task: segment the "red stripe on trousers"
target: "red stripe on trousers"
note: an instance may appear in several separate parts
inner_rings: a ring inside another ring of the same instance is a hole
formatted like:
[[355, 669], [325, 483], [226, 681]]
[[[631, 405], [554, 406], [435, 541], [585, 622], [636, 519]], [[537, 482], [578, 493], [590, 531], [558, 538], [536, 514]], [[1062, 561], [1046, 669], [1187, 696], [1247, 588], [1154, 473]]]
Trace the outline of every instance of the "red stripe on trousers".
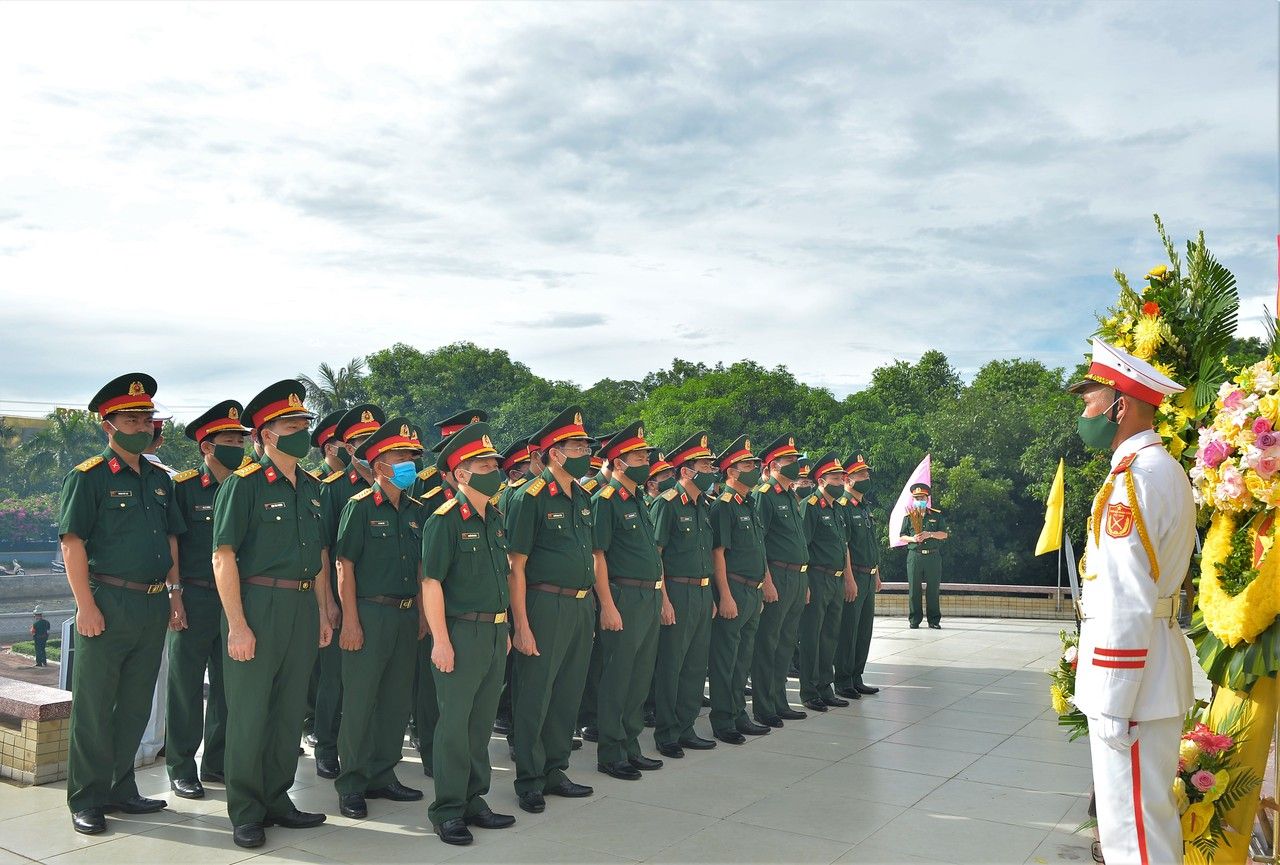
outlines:
[[1093, 665], [1106, 668], [1121, 669], [1141, 669], [1145, 667], [1145, 660], [1133, 661], [1112, 661], [1101, 659], [1095, 657], [1092, 661]]
[[1094, 655], [1105, 655], [1111, 657], [1141, 657], [1148, 654], [1148, 649], [1109, 649], [1100, 647], [1094, 649]]
[[[1148, 865], [1148, 857], [1142, 806], [1140, 753], [1139, 748], [1139, 742], [1135, 739], [1131, 746], [1131, 768], [1135, 826], [1137, 837], [1139, 854], [1141, 865]], [[1132, 731], [1137, 725], [1131, 721], [1130, 730]]]

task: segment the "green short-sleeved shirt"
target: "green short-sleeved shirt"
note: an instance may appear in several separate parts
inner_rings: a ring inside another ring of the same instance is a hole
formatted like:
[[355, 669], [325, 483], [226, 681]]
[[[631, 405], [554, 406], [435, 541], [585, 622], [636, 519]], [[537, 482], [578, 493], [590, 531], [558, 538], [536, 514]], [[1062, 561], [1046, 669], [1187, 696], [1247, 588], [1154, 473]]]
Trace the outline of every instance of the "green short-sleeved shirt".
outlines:
[[173, 494], [173, 484], [168, 475], [145, 459], [139, 461], [139, 472], [135, 472], [109, 448], [100, 456], [86, 460], [64, 478], [60, 502], [59, 535], [74, 534], [84, 540], [90, 571], [142, 583], [157, 582], [165, 578], [172, 564], [168, 536], [182, 534], [186, 526]]
[[511, 511], [508, 518], [510, 550], [528, 556], [525, 567], [526, 583], [545, 583], [578, 590], [590, 588], [594, 580], [592, 499], [577, 482], [573, 482], [570, 490], [563, 489], [550, 470], [546, 469], [537, 479], [524, 484], [510, 497]]
[[320, 482], [299, 467], [296, 473], [296, 488], [272, 464], [265, 455], [259, 463], [253, 463], [232, 473], [222, 485], [215, 499], [213, 527], [213, 547], [227, 546], [235, 551], [241, 578], [260, 576], [288, 580], [313, 580], [319, 575], [323, 542]]
[[803, 516], [805, 536], [808, 544], [809, 564], [835, 570], [844, 570], [848, 541], [848, 534], [839, 505], [828, 501], [824, 495], [816, 494], [808, 498]]
[[474, 512], [470, 503], [462, 499], [452, 499], [439, 507], [427, 520], [423, 535], [422, 558], [422, 574], [424, 579], [436, 580], [442, 584], [446, 615], [474, 612], [481, 613], [498, 613], [504, 611], [509, 604], [507, 542], [503, 515], [494, 507], [489, 507], [484, 517]]
[[808, 564], [808, 549], [803, 524], [800, 502], [794, 494], [777, 483], [761, 483], [753, 493], [756, 510], [764, 529], [766, 554], [767, 559], [797, 565]]
[[620, 481], [615, 480], [601, 489], [593, 499], [593, 547], [604, 552], [610, 576], [645, 581], [658, 581], [662, 575], [662, 561], [658, 554], [652, 521], [641, 500], [625, 490]]
[[879, 559], [879, 542], [871, 509], [865, 502], [855, 502], [852, 498], [845, 496], [841, 501], [845, 503], [843, 513], [848, 531], [851, 563], [857, 567], [870, 568], [878, 567]]
[[[931, 508], [925, 512], [922, 522], [922, 531], [946, 532], [947, 528], [945, 520], [941, 511]], [[920, 543], [908, 543], [908, 550], [915, 550], [920, 549], [930, 551], [941, 549], [943, 542], [932, 538]], [[909, 515], [903, 517], [899, 534], [903, 536], [916, 534]]]
[[51, 626], [50, 622], [46, 619], [41, 618], [35, 621], [32, 626], [31, 631], [33, 638], [37, 641], [42, 641], [47, 640]]
[[341, 474], [335, 473], [325, 478], [321, 485], [321, 500], [324, 534], [324, 546], [331, 547], [336, 543], [341, 516], [347, 502], [356, 494], [371, 487], [353, 466]]
[[186, 530], [178, 536], [179, 575], [183, 579], [189, 578], [210, 581], [214, 579], [212, 563], [214, 503], [220, 484], [207, 466], [202, 469], [185, 471], [174, 477], [174, 492], [178, 508], [184, 519]]
[[387, 595], [402, 598], [414, 597], [419, 589], [419, 565], [421, 554], [423, 529], [421, 503], [404, 493], [400, 494], [398, 508], [385, 495], [377, 483], [371, 488], [353, 495], [346, 503], [340, 518], [333, 556], [348, 559], [355, 565], [357, 597]]
[[749, 497], [745, 497], [732, 489], [723, 493], [712, 505], [713, 548], [724, 548], [726, 571], [750, 579], [763, 579], [766, 564], [763, 525]]
[[705, 578], [712, 574], [711, 551], [713, 547], [713, 531], [710, 519], [710, 501], [707, 495], [699, 495], [695, 501], [679, 486], [660, 494], [653, 506], [652, 511], [657, 547], [661, 548], [664, 574], [680, 577]]

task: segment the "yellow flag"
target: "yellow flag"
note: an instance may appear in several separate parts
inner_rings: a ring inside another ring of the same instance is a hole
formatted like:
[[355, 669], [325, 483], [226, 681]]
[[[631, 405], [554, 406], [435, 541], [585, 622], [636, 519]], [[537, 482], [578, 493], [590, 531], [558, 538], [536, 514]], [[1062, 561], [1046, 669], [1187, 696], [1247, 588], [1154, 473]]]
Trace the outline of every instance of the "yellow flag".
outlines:
[[1061, 458], [1056, 475], [1047, 499], [1044, 525], [1035, 549], [1035, 556], [1060, 549], [1063, 535], [1064, 489], [1064, 462]]

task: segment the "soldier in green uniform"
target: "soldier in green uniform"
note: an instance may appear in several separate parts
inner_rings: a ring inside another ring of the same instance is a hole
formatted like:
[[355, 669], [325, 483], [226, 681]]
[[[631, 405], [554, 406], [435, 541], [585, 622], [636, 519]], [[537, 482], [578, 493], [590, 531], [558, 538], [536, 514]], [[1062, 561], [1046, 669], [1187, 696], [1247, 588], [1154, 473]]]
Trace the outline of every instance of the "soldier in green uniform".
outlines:
[[34, 645], [35, 661], [33, 666], [40, 667], [47, 667], [47, 645], [51, 624], [44, 616], [40, 605], [36, 605], [33, 610], [33, 621], [30, 630]]
[[[599, 637], [599, 619], [598, 615], [594, 618], [592, 646], [587, 675], [580, 704], [577, 723], [583, 740], [598, 742], [597, 714], [599, 698], [599, 686], [602, 663], [601, 647]], [[611, 433], [597, 438], [595, 451], [589, 458], [590, 468], [596, 473], [582, 481], [582, 488], [593, 496], [609, 483], [612, 477], [612, 466], [604, 456], [607, 445], [617, 433]]]
[[488, 425], [480, 421], [454, 433], [446, 442], [436, 466], [454, 479], [459, 495], [437, 508], [428, 520], [423, 538], [422, 597], [433, 639], [432, 657], [439, 709], [433, 752], [435, 796], [427, 814], [442, 842], [468, 845], [473, 839], [468, 826], [495, 830], [513, 825], [516, 818], [493, 812], [482, 797], [489, 791], [491, 771], [488, 749], [510, 639], [507, 630], [508, 580], [507, 541], [503, 517], [490, 502], [501, 484], [497, 452], [490, 441]]
[[305, 711], [306, 689], [318, 647], [328, 645], [332, 632], [326, 609], [330, 594], [319, 585], [324, 542], [319, 483], [297, 464], [311, 449], [307, 425], [312, 416], [303, 406], [303, 384], [285, 379], [263, 390], [248, 404], [244, 413], [265, 450], [261, 461], [236, 470], [224, 481], [216, 498], [213, 523], [214, 573], [223, 608], [222, 631], [228, 659], [223, 668], [228, 713], [225, 770], [228, 812], [236, 845], [252, 849], [265, 843], [265, 825], [304, 829], [325, 822], [324, 814], [300, 812], [288, 796], [298, 764], [297, 735]]
[[103, 453], [79, 464], [63, 481], [58, 527], [68, 582], [75, 598], [77, 643], [73, 671], [67, 797], [75, 831], [93, 835], [106, 831], [105, 812], [150, 813], [164, 808], [167, 802], [141, 797], [134, 778], [134, 758], [149, 719], [168, 623], [180, 626], [186, 617], [180, 592], [172, 591], [166, 603], [165, 589], [178, 587], [177, 536], [186, 529], [168, 474], [141, 457], [152, 442], [155, 380], [140, 372], [113, 379], [96, 394], [87, 407], [98, 414], [109, 443]]
[[744, 435], [738, 437], [719, 458], [719, 466], [725, 481], [726, 490], [712, 505], [713, 548], [712, 557], [717, 598], [716, 615], [712, 622], [709, 668], [711, 707], [710, 720], [716, 738], [729, 744], [743, 744], [747, 735], [766, 735], [770, 727], [752, 722], [746, 713], [744, 689], [751, 663], [763, 600], [762, 590], [766, 567], [763, 524], [751, 500], [752, 491], [760, 481], [760, 462], [752, 452], [749, 439]]
[[420, 620], [418, 602], [423, 522], [421, 503], [406, 493], [419, 480], [413, 460], [423, 449], [407, 418], [392, 418], [357, 447], [353, 457], [369, 465], [375, 478], [371, 487], [352, 496], [343, 508], [334, 553], [343, 613], [339, 643], [342, 654], [342, 721], [339, 731], [338, 749], [342, 771], [335, 783], [343, 816], [359, 819], [367, 816], [366, 798], [379, 798], [402, 802], [422, 799], [422, 792], [399, 783], [394, 770], [401, 759], [404, 734], [409, 717]]
[[580, 408], [570, 406], [535, 434], [532, 441], [545, 456], [546, 468], [511, 497], [508, 519], [511, 569], [509, 580], [511, 607], [514, 620], [513, 715], [516, 772], [515, 787], [521, 809], [535, 814], [545, 810], [545, 795], [579, 798], [593, 794], [593, 788], [570, 781], [566, 773], [591, 650], [595, 612], [590, 593], [595, 581], [591, 498], [576, 479], [590, 453], [591, 441], [582, 424]]
[[[242, 405], [234, 400], [226, 400], [212, 407], [186, 426], [185, 435], [196, 442], [203, 457], [203, 468], [184, 471], [174, 477], [176, 502], [187, 528], [178, 538], [178, 561], [187, 628], [168, 632], [168, 678], [165, 753], [167, 771], [174, 794], [182, 798], [198, 799], [204, 796], [202, 781], [222, 782], [225, 741], [226, 705], [223, 681], [222, 609], [213, 576], [211, 553], [213, 546], [213, 516], [215, 495], [231, 473], [241, 467], [247, 430], [241, 423]], [[198, 776], [195, 757], [203, 739], [204, 749]], [[206, 710], [204, 682], [207, 669], [209, 684]]]
[[908, 541], [908, 566], [909, 624], [912, 629], [917, 629], [925, 615], [921, 605], [921, 583], [925, 583], [925, 603], [929, 628], [941, 630], [939, 592], [941, 577], [941, 545], [950, 536], [942, 512], [929, 506], [931, 487], [923, 482], [911, 485], [912, 507], [904, 517], [898, 534]]
[[[509, 536], [511, 532], [510, 518], [512, 511], [510, 505], [512, 495], [542, 471], [540, 459], [537, 472], [533, 471], [533, 452], [528, 438], [517, 438], [500, 453], [500, 468], [506, 479], [501, 491], [498, 495], [497, 506], [508, 522], [507, 529]], [[512, 742], [512, 675], [515, 652], [510, 652], [507, 657], [504, 681], [494, 726], [494, 732], [507, 737], [510, 747]]]
[[662, 493], [676, 485], [675, 469], [662, 453], [654, 449], [650, 454], [650, 470], [649, 479], [645, 482], [643, 499], [646, 507], [651, 509], [658, 496]]
[[800, 694], [803, 705], [812, 711], [825, 712], [831, 707], [847, 707], [850, 702], [834, 694], [834, 661], [843, 604], [854, 600], [857, 589], [849, 557], [849, 536], [840, 501], [844, 496], [845, 471], [836, 453], [826, 453], [813, 462], [812, 476], [816, 483], [816, 492], [807, 499], [804, 524], [809, 556], [807, 573], [810, 599], [801, 616], [800, 629]]
[[808, 552], [799, 500], [791, 488], [799, 476], [799, 454], [792, 436], [782, 435], [763, 451], [763, 462], [770, 467], [772, 479], [759, 485], [753, 494], [755, 507], [765, 532], [766, 567], [762, 589], [764, 605], [756, 637], [751, 673], [753, 714], [756, 721], [770, 727], [782, 727], [785, 720], [798, 720], [807, 717], [807, 713], [791, 709], [787, 701], [786, 683], [787, 673], [795, 651], [799, 618], [808, 599], [806, 580]]
[[672, 451], [670, 461], [680, 475], [677, 486], [661, 494], [653, 505], [655, 537], [663, 563], [664, 582], [662, 620], [655, 671], [656, 745], [664, 757], [683, 758], [685, 749], [706, 750], [716, 747], [715, 741], [698, 736], [693, 727], [701, 706], [708, 665], [713, 599], [711, 584], [713, 538], [708, 491], [715, 479], [715, 463], [706, 432], [698, 432]]
[[[321, 497], [324, 533], [326, 585], [335, 601], [329, 608], [332, 614], [330, 625], [336, 628], [340, 621], [341, 606], [337, 603], [336, 571], [331, 552], [336, 540], [341, 515], [347, 501], [356, 494], [371, 487], [373, 479], [372, 469], [365, 462], [354, 456], [355, 451], [386, 421], [382, 408], [367, 402], [346, 410], [336, 424], [335, 436], [349, 455], [350, 465], [345, 471], [335, 472], [323, 479]], [[320, 671], [316, 695], [314, 734], [314, 754], [317, 776], [328, 779], [336, 778], [341, 770], [337, 742], [340, 728], [342, 699], [342, 651], [335, 639], [319, 652], [318, 662]]]
[[870, 484], [870, 470], [861, 453], [848, 458], [845, 463], [847, 474], [843, 502], [845, 519], [849, 534], [850, 558], [857, 586], [857, 594], [853, 602], [845, 601], [835, 659], [835, 691], [838, 696], [853, 699], [878, 693], [879, 689], [865, 684], [863, 677], [869, 653], [874, 619], [875, 595], [880, 589], [879, 565], [879, 542], [872, 513], [865, 496]]
[[601, 664], [598, 705], [599, 741], [597, 751], [598, 770], [625, 781], [639, 779], [642, 771], [660, 769], [663, 762], [641, 754], [638, 737], [643, 727], [643, 705], [651, 684], [656, 657], [663, 595], [662, 562], [657, 549], [653, 525], [640, 497], [643, 479], [647, 478], [649, 449], [642, 425], [637, 421], [615, 435], [605, 452], [612, 470], [612, 480], [594, 496], [595, 591], [600, 605], [599, 637]]

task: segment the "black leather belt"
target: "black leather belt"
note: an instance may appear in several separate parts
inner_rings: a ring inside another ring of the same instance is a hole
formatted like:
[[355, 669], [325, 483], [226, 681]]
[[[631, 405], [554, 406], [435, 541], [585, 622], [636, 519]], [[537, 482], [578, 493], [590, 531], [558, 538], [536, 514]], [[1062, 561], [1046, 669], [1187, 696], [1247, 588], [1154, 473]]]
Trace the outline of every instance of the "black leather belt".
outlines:
[[210, 590], [216, 590], [216, 583], [212, 580], [207, 580], [196, 578], [182, 577], [180, 584], [184, 587], [192, 586]]
[[271, 578], [262, 576], [253, 576], [243, 579], [246, 584], [296, 591], [300, 592], [309, 591], [313, 588], [314, 580], [291, 580]]
[[779, 561], [771, 561], [768, 562], [771, 569], [775, 569], [791, 571], [797, 573], [805, 573], [808, 569], [808, 564], [803, 565]]
[[358, 601], [366, 601], [385, 606], [393, 607], [403, 610], [408, 610], [414, 606], [414, 597], [405, 598], [385, 595], [376, 595], [374, 596], [362, 596], [358, 597]]
[[663, 578], [668, 581], [694, 586], [705, 587], [710, 585], [710, 578], [679, 577], [667, 575]]
[[109, 575], [91, 572], [89, 575], [90, 579], [106, 585], [123, 588], [146, 594], [157, 594], [165, 591], [167, 585], [165, 581], [145, 583], [127, 580]]
[[726, 573], [728, 579], [757, 590], [762, 588], [763, 584], [763, 580], [752, 579], [733, 573]]
[[662, 587], [662, 580], [652, 581], [646, 581], [620, 577], [610, 577], [610, 581], [617, 584], [630, 587], [647, 588], [659, 591]]
[[449, 618], [461, 621], [502, 624], [507, 622], [508, 616], [506, 610], [498, 613], [487, 613], [473, 612], [463, 613], [447, 616]]
[[844, 573], [842, 569], [835, 569], [814, 565], [810, 565], [808, 569], [808, 573], [816, 573], [822, 576], [831, 577], [842, 577]]
[[585, 599], [590, 593], [591, 589], [575, 589], [562, 587], [547, 583], [526, 583], [526, 589], [549, 593], [567, 597], [573, 597], [577, 599]]

